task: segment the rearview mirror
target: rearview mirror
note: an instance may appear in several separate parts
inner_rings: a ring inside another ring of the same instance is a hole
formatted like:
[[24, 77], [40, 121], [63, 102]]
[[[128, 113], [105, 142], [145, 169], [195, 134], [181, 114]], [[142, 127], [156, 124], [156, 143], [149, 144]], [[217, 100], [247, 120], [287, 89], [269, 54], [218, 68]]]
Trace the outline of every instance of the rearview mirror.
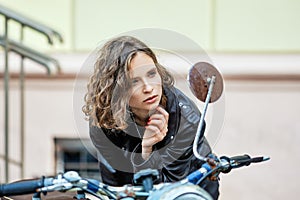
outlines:
[[211, 82], [214, 78], [213, 88], [211, 92], [211, 94], [209, 102], [210, 103], [214, 102], [218, 100], [222, 94], [223, 90], [223, 80], [222, 76], [218, 70], [212, 65], [208, 63], [204, 62], [199, 62], [192, 66], [192, 67], [189, 72], [188, 76], [188, 80], [190, 87], [190, 88], [194, 95], [198, 99], [203, 102], [205, 102], [207, 96], [209, 91], [209, 87], [211, 83]]

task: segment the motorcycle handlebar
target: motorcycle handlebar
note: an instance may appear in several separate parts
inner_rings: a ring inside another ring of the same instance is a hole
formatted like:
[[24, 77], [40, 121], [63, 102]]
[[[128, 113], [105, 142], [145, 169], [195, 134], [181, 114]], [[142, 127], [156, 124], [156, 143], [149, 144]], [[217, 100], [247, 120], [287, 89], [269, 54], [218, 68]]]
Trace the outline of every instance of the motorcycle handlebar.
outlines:
[[[55, 178], [48, 178], [42, 177], [41, 179], [31, 180], [25, 180], [17, 182], [6, 184], [0, 184], [0, 197], [4, 196], [8, 196], [30, 194], [38, 192], [44, 192], [57, 190], [62, 191], [65, 189], [70, 189], [74, 186], [75, 187], [83, 188], [79, 186], [86, 186], [86, 190], [95, 193], [102, 191], [111, 197], [116, 198], [114, 193], [124, 189], [123, 187], [114, 187], [106, 185], [98, 181], [89, 179], [85, 181], [79, 176], [77, 172], [66, 172], [66, 173]], [[235, 156], [230, 158], [225, 156], [218, 158], [216, 157], [208, 159], [208, 162], [204, 163], [199, 170], [197, 170], [186, 177], [185, 179], [181, 180], [181, 183], [190, 182], [194, 184], [198, 184], [210, 175], [218, 177], [219, 172], [226, 173], [231, 172], [231, 169], [250, 165], [251, 163], [255, 163], [264, 161], [269, 160], [269, 157], [256, 157], [252, 158], [248, 155], [243, 155], [241, 156]], [[133, 190], [136, 192], [142, 192], [143, 188], [140, 186], [133, 186]]]
[[249, 155], [245, 154], [246, 155], [239, 156], [235, 156], [230, 158], [230, 163], [231, 167], [236, 168], [244, 166], [247, 166], [251, 164], [252, 163], [256, 163], [268, 160], [270, 159], [267, 157], [257, 157], [251, 158]]
[[31, 194], [36, 192], [37, 190], [38, 189], [45, 186], [45, 182], [49, 182], [49, 178], [45, 179], [43, 176], [41, 179], [35, 180], [25, 180], [17, 182], [6, 184], [1, 184], [0, 187], [0, 195], [1, 197], [4, 196], [16, 195]]
[[231, 169], [237, 168], [250, 165], [252, 163], [256, 163], [266, 161], [270, 159], [269, 157], [265, 157], [265, 156], [251, 158], [249, 155], [245, 154], [246, 155], [243, 155], [231, 157], [230, 158], [225, 156], [220, 157], [222, 167], [223, 167], [221, 171], [224, 173], [227, 173], [231, 171]]

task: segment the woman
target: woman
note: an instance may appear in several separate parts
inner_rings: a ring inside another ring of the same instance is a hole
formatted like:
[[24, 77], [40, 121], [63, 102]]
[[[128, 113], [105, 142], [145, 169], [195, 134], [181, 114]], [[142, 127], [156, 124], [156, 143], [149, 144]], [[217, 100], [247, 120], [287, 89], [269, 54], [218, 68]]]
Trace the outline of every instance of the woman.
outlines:
[[[174, 79], [168, 71], [158, 63], [157, 59], [152, 50], [139, 40], [130, 36], [120, 36], [109, 41], [99, 50], [93, 73], [88, 84], [88, 91], [85, 97], [86, 105], [82, 108], [90, 122], [90, 136], [99, 154], [101, 178], [104, 183], [118, 186], [126, 184], [133, 184], [133, 173], [143, 169], [150, 168], [159, 170], [160, 174], [159, 182], [173, 182], [184, 178], [190, 173], [201, 166], [202, 162], [194, 157], [192, 147], [195, 134], [201, 114], [195, 104], [180, 91], [173, 86]], [[218, 181], [206, 181], [201, 186], [212, 195], [214, 199], [218, 199]], [[208, 155], [211, 151], [210, 147], [203, 135], [199, 145], [199, 152], [204, 156]]]

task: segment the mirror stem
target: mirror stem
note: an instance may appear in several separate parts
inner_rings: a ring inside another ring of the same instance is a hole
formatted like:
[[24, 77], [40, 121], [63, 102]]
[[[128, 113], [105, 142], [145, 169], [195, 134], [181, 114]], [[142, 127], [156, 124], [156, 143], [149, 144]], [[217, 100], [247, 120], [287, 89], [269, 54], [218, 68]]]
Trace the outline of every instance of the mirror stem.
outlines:
[[203, 112], [200, 118], [199, 124], [197, 130], [193, 145], [193, 152], [196, 158], [198, 158], [198, 159], [206, 162], [207, 160], [208, 159], [204, 157], [199, 154], [198, 149], [198, 143], [201, 135], [202, 138], [204, 134], [204, 132], [202, 136], [201, 133], [203, 128], [204, 122], [204, 120], [208, 106], [208, 105], [210, 101], [212, 92], [215, 82], [216, 77], [215, 76], [211, 76], [213, 77], [207, 79], [207, 81], [209, 85], [209, 87], [205, 102]]

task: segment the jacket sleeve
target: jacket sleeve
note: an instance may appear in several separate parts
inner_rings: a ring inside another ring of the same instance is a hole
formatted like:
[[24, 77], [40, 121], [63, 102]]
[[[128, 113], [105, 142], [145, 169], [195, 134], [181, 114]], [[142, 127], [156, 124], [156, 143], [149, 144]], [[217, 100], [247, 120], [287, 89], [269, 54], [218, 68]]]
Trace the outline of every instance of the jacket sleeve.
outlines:
[[132, 166], [128, 158], [125, 157], [123, 150], [116, 145], [111, 142], [106, 136], [101, 128], [94, 126], [90, 126], [90, 137], [93, 143], [97, 150], [98, 157], [101, 176], [103, 182], [110, 185], [115, 186], [121, 186], [125, 184], [132, 183], [133, 174], [132, 171]]
[[[185, 176], [191, 170], [189, 170], [194, 161], [193, 156], [193, 152], [194, 130], [197, 130], [197, 124], [188, 123], [182, 119], [182, 122], [176, 135], [169, 144], [164, 147], [160, 149], [154, 149], [150, 156], [147, 160], [143, 160], [140, 153], [134, 153], [136, 152], [140, 152], [141, 146], [142, 145], [138, 145], [134, 151], [131, 156], [131, 160], [135, 169], [135, 171], [139, 171], [143, 169], [149, 168], [156, 169], [160, 169], [164, 168], [166, 177], [162, 177], [167, 181], [178, 180]], [[210, 146], [209, 145], [203, 136], [198, 145], [199, 151], [201, 155], [205, 156], [211, 152]]]
[[[172, 182], [184, 179], [187, 175], [196, 170], [200, 168], [203, 162], [197, 159], [193, 154], [193, 142], [200, 118], [200, 113], [197, 108], [190, 104], [182, 108], [181, 114], [183, 115], [181, 118], [180, 126], [176, 135], [173, 139], [168, 145], [161, 149], [155, 149], [147, 160], [143, 160], [138, 153], [133, 153], [131, 157], [132, 162], [136, 171], [147, 168], [157, 169], [161, 172], [159, 181], [166, 182]], [[218, 199], [219, 195], [219, 181], [213, 181], [205, 180], [200, 186], [208, 192], [214, 199]], [[211, 153], [211, 148], [209, 144], [204, 135], [205, 125], [204, 125], [198, 145], [198, 151], [201, 155], [205, 157]], [[190, 113], [190, 108], [195, 111], [191, 112]], [[141, 148], [139, 145], [136, 149]]]
[[[135, 150], [131, 156], [131, 160], [136, 171], [147, 168], [162, 169], [168, 174], [170, 178], [166, 177], [166, 179], [173, 179], [172, 176], [179, 177], [183, 176], [188, 172], [190, 168], [196, 164], [191, 162], [195, 162], [192, 149], [193, 149], [193, 143], [200, 119], [201, 114], [198, 108], [193, 101], [188, 98], [179, 90], [175, 90], [176, 99], [174, 103], [178, 104], [180, 111], [176, 112], [180, 120], [175, 123], [179, 123], [179, 127], [175, 134], [171, 136], [172, 141], [167, 144], [167, 145], [160, 149], [154, 149], [150, 156], [147, 160], [143, 160], [140, 154], [134, 152], [140, 152], [141, 146], [142, 145], [138, 145]], [[211, 152], [210, 146], [209, 145], [204, 137], [205, 123], [204, 124], [198, 146], [200, 154], [205, 156]], [[199, 163], [198, 161], [195, 163]]]

